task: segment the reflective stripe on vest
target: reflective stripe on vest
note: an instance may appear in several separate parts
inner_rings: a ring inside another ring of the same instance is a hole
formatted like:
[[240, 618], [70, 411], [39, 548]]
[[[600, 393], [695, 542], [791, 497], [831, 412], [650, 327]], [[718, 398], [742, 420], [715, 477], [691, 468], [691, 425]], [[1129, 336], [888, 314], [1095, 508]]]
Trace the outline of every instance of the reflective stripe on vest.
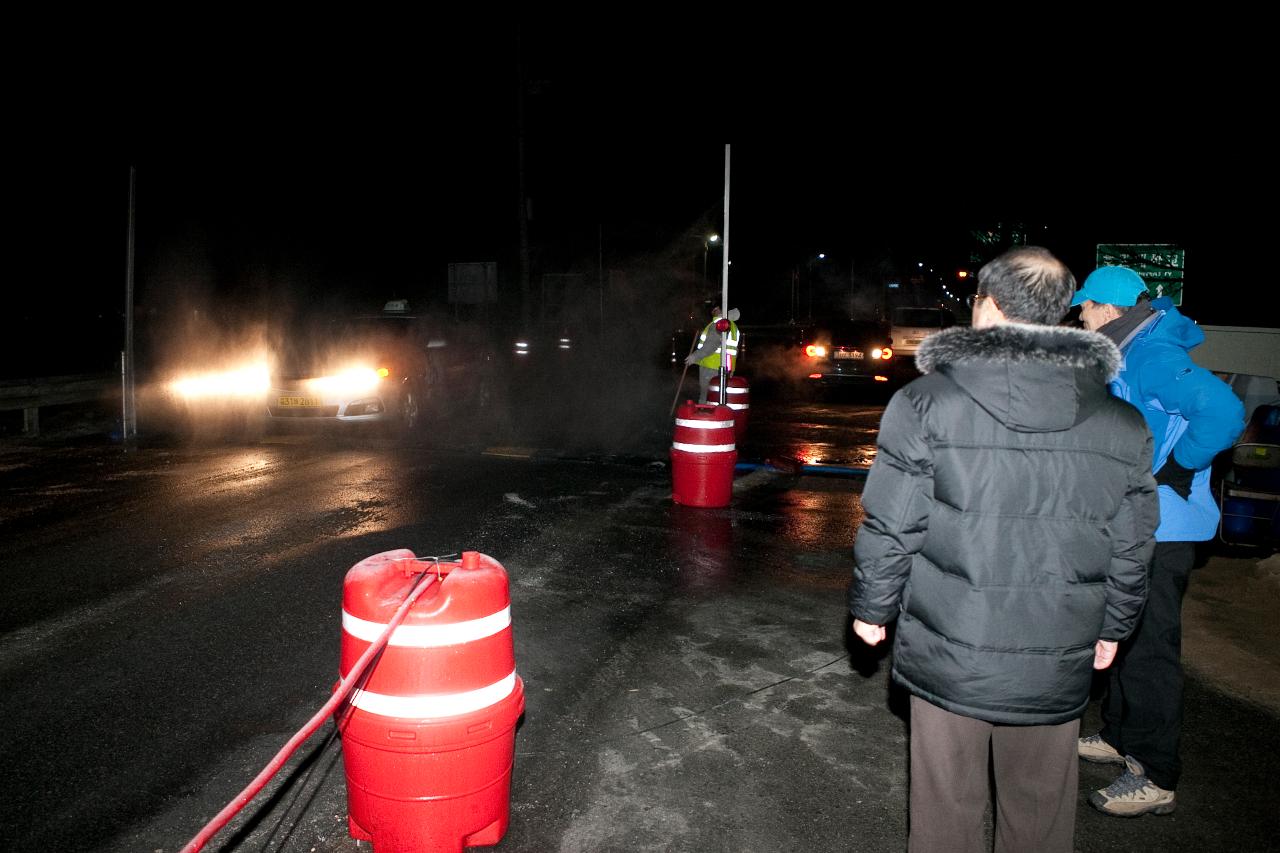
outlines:
[[[729, 370], [733, 369], [737, 354], [740, 337], [740, 333], [734, 321], [730, 321], [730, 329], [722, 336], [721, 345], [714, 353], [702, 359], [698, 362], [701, 366], [717, 370], [720, 366], [720, 356], [723, 351], [728, 357], [726, 366]], [[705, 327], [700, 336], [698, 345], [699, 349], [706, 341], [710, 330], [714, 328], [716, 320]]]

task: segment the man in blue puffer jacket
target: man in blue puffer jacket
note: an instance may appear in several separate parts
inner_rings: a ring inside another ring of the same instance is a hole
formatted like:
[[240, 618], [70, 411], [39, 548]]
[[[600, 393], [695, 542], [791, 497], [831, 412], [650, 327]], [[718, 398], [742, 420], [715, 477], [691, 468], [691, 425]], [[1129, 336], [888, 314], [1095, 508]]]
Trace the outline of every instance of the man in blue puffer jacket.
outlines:
[[1110, 338], [1121, 350], [1124, 363], [1111, 391], [1142, 411], [1154, 439], [1153, 469], [1159, 488], [1160, 520], [1150, 572], [1149, 598], [1136, 632], [1121, 645], [1116, 664], [1111, 668], [1102, 708], [1103, 729], [1079, 740], [1078, 753], [1085, 760], [1126, 765], [1125, 772], [1106, 788], [1091, 793], [1089, 802], [1107, 814], [1131, 817], [1147, 813], [1166, 814], [1174, 810], [1180, 767], [1178, 752], [1182, 713], [1181, 604], [1195, 556], [1195, 543], [1214, 537], [1220, 513], [1208, 486], [1212, 459], [1235, 442], [1244, 428], [1244, 406], [1227, 385], [1191, 361], [1188, 351], [1204, 341], [1204, 332], [1164, 297], [1149, 302], [1146, 284], [1136, 272], [1123, 266], [1104, 266], [1089, 274], [1071, 302], [1080, 306], [1083, 325]]

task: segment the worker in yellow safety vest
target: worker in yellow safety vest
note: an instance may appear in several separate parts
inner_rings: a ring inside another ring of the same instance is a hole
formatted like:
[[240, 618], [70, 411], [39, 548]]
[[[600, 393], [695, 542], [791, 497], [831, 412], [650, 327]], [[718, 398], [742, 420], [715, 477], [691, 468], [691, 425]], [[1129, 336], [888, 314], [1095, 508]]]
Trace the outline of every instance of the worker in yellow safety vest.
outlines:
[[[727, 375], [732, 375], [737, 363], [740, 334], [736, 321], [740, 315], [739, 309], [733, 308], [723, 315], [721, 307], [717, 306], [712, 311], [712, 320], [702, 331], [696, 348], [685, 360], [686, 364], [691, 365], [697, 362], [699, 369], [700, 402], [707, 403], [711, 379], [719, 374], [723, 356]], [[729, 327], [722, 332], [718, 327], [722, 319]]]

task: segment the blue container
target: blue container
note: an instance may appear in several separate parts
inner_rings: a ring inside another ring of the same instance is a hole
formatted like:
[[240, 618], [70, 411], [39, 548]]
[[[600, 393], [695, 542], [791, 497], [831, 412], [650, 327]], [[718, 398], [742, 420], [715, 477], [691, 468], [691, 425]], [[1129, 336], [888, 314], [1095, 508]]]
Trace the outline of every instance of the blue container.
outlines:
[[1240, 497], [1225, 497], [1222, 503], [1221, 534], [1222, 541], [1232, 544], [1261, 545], [1280, 539], [1280, 501]]

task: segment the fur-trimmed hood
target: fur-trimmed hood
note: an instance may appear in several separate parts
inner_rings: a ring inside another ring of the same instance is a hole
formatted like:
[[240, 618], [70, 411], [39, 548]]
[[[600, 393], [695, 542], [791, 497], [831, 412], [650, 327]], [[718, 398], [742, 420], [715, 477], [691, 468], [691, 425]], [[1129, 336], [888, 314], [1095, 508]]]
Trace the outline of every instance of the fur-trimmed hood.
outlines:
[[1112, 342], [1100, 334], [1079, 329], [1009, 323], [981, 329], [955, 327], [932, 334], [921, 343], [915, 359], [922, 373], [939, 373], [951, 379], [987, 411], [1011, 429], [1033, 432], [1062, 430], [1071, 426], [1089, 413], [1108, 392], [1106, 386], [1122, 364], [1120, 352]]
[[1120, 351], [1102, 334], [1068, 327], [1008, 323], [981, 329], [959, 326], [930, 335], [919, 346], [916, 358], [919, 369], [924, 373], [933, 372], [938, 365], [973, 360], [1019, 362], [1043, 361], [1065, 367], [1098, 370], [1105, 382], [1117, 375], [1121, 361]]

